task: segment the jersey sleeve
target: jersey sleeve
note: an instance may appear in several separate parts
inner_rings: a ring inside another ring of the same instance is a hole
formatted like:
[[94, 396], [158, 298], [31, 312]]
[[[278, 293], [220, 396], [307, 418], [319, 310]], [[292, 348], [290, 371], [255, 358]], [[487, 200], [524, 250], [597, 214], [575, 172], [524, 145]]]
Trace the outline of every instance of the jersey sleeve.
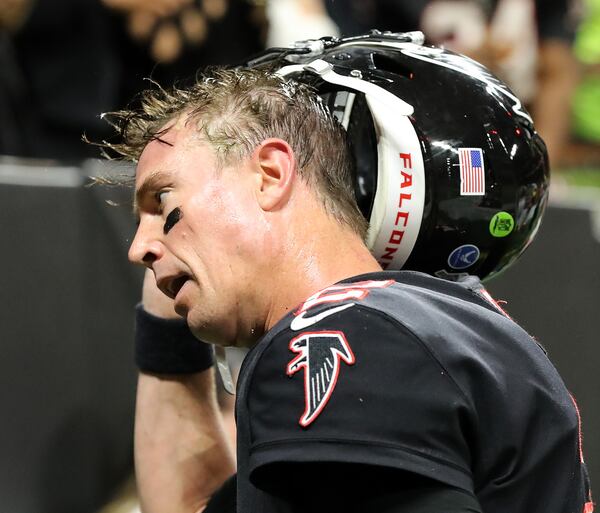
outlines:
[[257, 487], [265, 486], [264, 477], [291, 464], [300, 464], [309, 478], [312, 464], [343, 463], [397, 470], [429, 478], [469, 492], [473, 491], [468, 435], [476, 423], [469, 401], [424, 344], [403, 325], [378, 310], [359, 304], [353, 304], [345, 308], [331, 309], [328, 315], [316, 316], [317, 322], [305, 324], [295, 331], [288, 327], [276, 335], [258, 358], [248, 385], [245, 408], [250, 422], [250, 478]]

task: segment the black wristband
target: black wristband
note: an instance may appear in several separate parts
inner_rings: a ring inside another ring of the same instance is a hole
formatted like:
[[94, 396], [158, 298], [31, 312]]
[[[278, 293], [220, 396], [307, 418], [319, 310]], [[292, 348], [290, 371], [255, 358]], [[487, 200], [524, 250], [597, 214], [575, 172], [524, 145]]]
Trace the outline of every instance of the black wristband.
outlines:
[[194, 337], [184, 319], [166, 319], [155, 316], [145, 311], [142, 304], [138, 304], [136, 308], [135, 323], [135, 361], [139, 369], [144, 372], [159, 374], [189, 374], [199, 372], [210, 368], [214, 362], [214, 354], [212, 345], [200, 341]]

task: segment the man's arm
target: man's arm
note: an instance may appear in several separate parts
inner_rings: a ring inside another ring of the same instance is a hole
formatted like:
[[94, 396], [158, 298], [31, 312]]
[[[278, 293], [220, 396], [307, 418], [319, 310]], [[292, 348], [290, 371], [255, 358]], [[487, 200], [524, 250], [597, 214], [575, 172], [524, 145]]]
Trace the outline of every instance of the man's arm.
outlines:
[[560, 165], [564, 157], [564, 150], [569, 141], [570, 127], [571, 97], [579, 81], [579, 66], [573, 54], [569, 43], [560, 39], [548, 39], [540, 42], [539, 53], [539, 83], [538, 92], [534, 100], [532, 111], [537, 129], [547, 144], [551, 166]]
[[570, 141], [571, 98], [579, 82], [580, 68], [572, 49], [577, 24], [573, 14], [573, 0], [535, 0], [535, 7], [539, 44], [538, 69], [538, 91], [532, 105], [532, 112], [537, 129], [547, 144], [551, 169], [564, 162], [565, 152]]
[[[143, 513], [186, 513], [203, 511], [210, 497], [235, 470], [233, 453], [226, 436], [216, 398], [214, 373], [212, 368], [198, 373], [178, 375], [159, 375], [139, 373], [135, 422], [135, 461], [137, 484]], [[156, 288], [152, 274], [148, 271], [144, 281], [143, 298], [144, 310], [158, 317], [176, 318], [171, 301]]]

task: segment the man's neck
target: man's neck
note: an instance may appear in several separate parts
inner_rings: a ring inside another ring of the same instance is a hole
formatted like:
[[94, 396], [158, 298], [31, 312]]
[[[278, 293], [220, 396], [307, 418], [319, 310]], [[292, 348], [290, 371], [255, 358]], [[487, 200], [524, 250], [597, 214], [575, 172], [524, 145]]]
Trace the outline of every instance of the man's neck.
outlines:
[[319, 228], [313, 227], [308, 231], [302, 232], [293, 244], [287, 249], [285, 259], [282, 263], [283, 267], [273, 277], [274, 281], [272, 299], [266, 325], [267, 330], [271, 329], [279, 320], [313, 294], [347, 278], [368, 273], [381, 271], [381, 268], [358, 235], [348, 230], [341, 230], [338, 224], [331, 226], [327, 223]]

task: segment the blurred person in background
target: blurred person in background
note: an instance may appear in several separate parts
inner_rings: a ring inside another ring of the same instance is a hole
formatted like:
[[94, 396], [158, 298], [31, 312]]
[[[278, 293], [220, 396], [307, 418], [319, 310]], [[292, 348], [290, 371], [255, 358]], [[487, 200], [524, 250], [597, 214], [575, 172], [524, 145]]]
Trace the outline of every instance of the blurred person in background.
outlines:
[[267, 14], [270, 22], [267, 43], [268, 47], [288, 46], [296, 41], [306, 39], [340, 35], [338, 27], [329, 16], [322, 0], [279, 0], [267, 2]]
[[571, 50], [576, 26], [572, 14], [572, 2], [568, 0], [417, 0], [409, 1], [389, 0], [326, 0], [326, 7], [344, 35], [374, 28], [396, 31], [423, 30], [431, 43], [444, 46], [451, 50], [468, 55], [483, 63], [509, 84], [533, 114], [538, 129], [547, 143], [551, 163], [554, 168], [561, 165], [565, 149], [570, 137], [571, 96], [578, 82], [578, 65]]
[[22, 94], [24, 83], [24, 78], [18, 66], [11, 37], [21, 26], [28, 13], [29, 7], [29, 2], [22, 0], [7, 0], [0, 5], [0, 67], [3, 71], [0, 75], [0, 121], [2, 125], [0, 132], [0, 153], [20, 153], [22, 145], [20, 134], [24, 133], [31, 122], [27, 115], [28, 111], [24, 108]]
[[159, 10], [157, 3], [140, 0], [103, 0], [106, 5], [121, 13], [118, 37], [123, 78], [121, 95], [125, 99], [131, 98], [140, 90], [148, 85], [141, 82], [148, 77], [166, 87], [176, 82], [183, 83], [192, 78], [195, 71], [208, 65], [235, 64], [244, 58], [264, 48], [268, 26], [264, 1], [254, 0], [163, 0]]
[[97, 156], [97, 149], [81, 141], [83, 133], [91, 140], [103, 140], [110, 133], [98, 114], [128, 102], [143, 86], [142, 81], [149, 77], [165, 86], [192, 76], [197, 69], [207, 65], [232, 63], [262, 49], [266, 35], [266, 20], [263, 3], [251, 0], [6, 0], [0, 4], [0, 62], [3, 72], [0, 82], [0, 117], [3, 127], [0, 143], [0, 154], [49, 159], [70, 163]]
[[118, 102], [117, 50], [113, 45], [107, 12], [99, 2], [94, 0], [11, 0], [0, 5], [3, 34], [2, 72], [3, 92], [7, 92], [2, 101], [9, 106], [2, 109], [2, 133], [0, 153], [19, 156], [75, 161], [98, 153], [80, 140], [85, 131], [94, 137], [102, 137], [107, 131], [97, 114]]
[[491, 2], [476, 2], [465, 0], [437, 0], [430, 3], [424, 11], [421, 20], [422, 27], [434, 44], [442, 44], [454, 51], [466, 54], [485, 64], [510, 85], [520, 99], [530, 108], [538, 129], [548, 147], [550, 161], [553, 169], [560, 169], [570, 139], [571, 127], [571, 99], [578, 82], [579, 68], [572, 49], [576, 25], [569, 0], [502, 0]]
[[600, 166], [600, 0], [585, 0], [582, 16], [583, 20], [576, 35], [574, 50], [576, 56], [582, 67], [582, 79], [576, 90], [573, 100], [573, 130], [575, 139], [568, 156], [573, 166]]

